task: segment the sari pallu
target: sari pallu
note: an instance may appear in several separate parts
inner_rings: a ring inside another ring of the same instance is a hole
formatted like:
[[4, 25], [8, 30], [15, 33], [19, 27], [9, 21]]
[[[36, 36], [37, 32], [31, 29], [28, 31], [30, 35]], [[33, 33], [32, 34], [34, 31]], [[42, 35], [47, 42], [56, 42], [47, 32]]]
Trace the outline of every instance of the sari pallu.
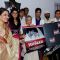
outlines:
[[7, 39], [6, 37], [5, 39], [5, 30], [2, 26], [0, 29], [0, 37], [1, 35], [0, 40], [0, 60], [18, 60], [18, 56], [19, 54], [18, 50], [19, 46], [19, 40], [13, 37], [10, 29], [9, 32]]
[[9, 55], [7, 48], [7, 45], [6, 47], [7, 43], [6, 40], [2, 37], [0, 35], [0, 60], [10, 60]]
[[[19, 60], [19, 52], [20, 52], [19, 48], [20, 50], [19, 45], [19, 39], [15, 37], [10, 36], [12, 37], [8, 38], [9, 39], [13, 38], [12, 39], [11, 43], [12, 41], [12, 46], [7, 43], [4, 42], [3, 44], [3, 42], [0, 38], [0, 60]], [[10, 33], [9, 35], [11, 35]]]
[[13, 34], [13, 38], [12, 36], [13, 40], [13, 47], [14, 53], [12, 53], [16, 55], [13, 57], [13, 60], [21, 60], [21, 59], [20, 53], [21, 55], [20, 47], [20, 43], [19, 42], [20, 38], [19, 40], [20, 35], [18, 34]]

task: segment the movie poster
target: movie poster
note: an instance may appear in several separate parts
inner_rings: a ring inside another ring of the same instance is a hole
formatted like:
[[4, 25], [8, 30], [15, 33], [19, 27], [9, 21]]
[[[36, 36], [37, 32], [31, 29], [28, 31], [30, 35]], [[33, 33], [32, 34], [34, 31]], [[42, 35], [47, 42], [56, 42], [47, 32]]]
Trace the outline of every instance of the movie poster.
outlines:
[[42, 49], [40, 48], [44, 47], [45, 37], [44, 36], [43, 27], [41, 26], [32, 26], [28, 27], [27, 26], [23, 27], [23, 32], [25, 36], [25, 38], [24, 38], [27, 51], [35, 50], [38, 49]]
[[45, 37], [46, 39], [46, 43], [47, 47], [53, 47], [57, 45], [60, 45], [60, 22], [57, 22], [53, 23], [45, 24], [43, 28]]

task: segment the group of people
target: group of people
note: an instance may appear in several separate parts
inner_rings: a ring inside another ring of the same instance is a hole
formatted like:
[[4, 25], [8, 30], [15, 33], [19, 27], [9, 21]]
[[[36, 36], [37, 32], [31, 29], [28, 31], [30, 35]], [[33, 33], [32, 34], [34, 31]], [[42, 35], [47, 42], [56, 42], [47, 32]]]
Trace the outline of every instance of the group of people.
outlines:
[[[8, 25], [7, 21], [8, 22], [9, 16], [8, 15], [9, 15], [8, 10], [5, 9], [5, 8], [0, 8], [0, 60], [12, 60], [12, 59], [17, 59], [18, 58], [18, 56], [17, 57], [15, 53], [19, 53], [16, 51], [16, 48], [14, 48], [15, 47], [15, 43], [13, 41], [17, 41], [16, 44], [18, 41], [12, 37], [11, 31]], [[13, 58], [15, 56], [16, 58]], [[14, 50], [15, 50], [15, 51]], [[12, 54], [13, 53], [13, 54]]]
[[[9, 21], [9, 25], [11, 28], [14, 28], [14, 29], [19, 29], [20, 33], [23, 34], [23, 32], [22, 32], [22, 26], [31, 26], [31, 25], [43, 25], [47, 23], [57, 22], [60, 21], [60, 10], [57, 10], [55, 11], [55, 15], [54, 18], [51, 19], [51, 17], [50, 17], [50, 12], [47, 11], [44, 13], [44, 16], [45, 18], [41, 18], [42, 11], [41, 8], [37, 8], [35, 9], [35, 17], [33, 17], [29, 15], [29, 9], [26, 7], [22, 9], [18, 10], [16, 8], [13, 8], [11, 9], [10, 14], [9, 14], [10, 16], [9, 16], [9, 20], [8, 21]], [[19, 29], [20, 28], [20, 29]]]
[[[16, 8], [12, 8], [10, 12], [10, 14], [8, 10], [4, 8], [0, 8], [0, 60], [18, 60], [19, 58], [19, 49], [20, 45], [19, 47], [20, 43], [21, 42], [22, 43], [25, 41], [20, 41], [21, 36], [22, 37], [24, 38], [23, 33], [22, 26], [29, 26], [38, 25], [42, 25], [46, 23], [59, 22], [60, 20], [60, 10], [56, 10], [55, 13], [55, 17], [52, 19], [50, 19], [50, 12], [46, 12], [45, 15], [44, 13], [45, 19], [42, 19], [41, 16], [42, 11], [41, 8], [36, 8], [35, 11], [35, 17], [32, 18], [29, 14], [28, 16], [29, 10], [26, 6], [26, 8], [18, 10]], [[17, 36], [18, 34], [18, 38]]]
[[[54, 22], [58, 22], [60, 19], [60, 10], [56, 10], [55, 13], [54, 17], [51, 19], [50, 14], [49, 10], [48, 12], [47, 10], [44, 14], [44, 18], [41, 18], [42, 11], [41, 8], [36, 8], [35, 11], [35, 17], [33, 17], [29, 15], [28, 16], [29, 10], [28, 8], [24, 9], [26, 8], [22, 9], [21, 10], [19, 14], [20, 14], [20, 21], [22, 26], [25, 26], [27, 21], [31, 21], [30, 22], [30, 24], [35, 25], [42, 25], [46, 23], [51, 23], [53, 21]], [[25, 10], [26, 10], [26, 11], [25, 12]], [[30, 17], [30, 20], [29, 19]], [[25, 23], [22, 23], [23, 22]]]

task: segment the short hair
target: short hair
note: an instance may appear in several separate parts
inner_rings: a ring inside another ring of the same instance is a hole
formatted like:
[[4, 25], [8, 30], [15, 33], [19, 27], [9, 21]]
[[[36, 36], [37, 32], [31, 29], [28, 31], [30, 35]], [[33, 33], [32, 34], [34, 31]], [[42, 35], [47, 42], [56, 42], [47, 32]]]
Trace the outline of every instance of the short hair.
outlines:
[[24, 10], [24, 9], [20, 9], [19, 12], [25, 11]]
[[24, 12], [26, 8], [29, 12], [29, 8], [25, 7], [24, 10]]
[[40, 11], [40, 14], [42, 12], [41, 8], [36, 8], [35, 10], [35, 14], [37, 11]]
[[58, 12], [60, 12], [60, 10], [56, 10], [55, 13], [56, 14]]
[[26, 22], [27, 20], [27, 18], [31, 18], [32, 20], [32, 18], [29, 14], [26, 18]]

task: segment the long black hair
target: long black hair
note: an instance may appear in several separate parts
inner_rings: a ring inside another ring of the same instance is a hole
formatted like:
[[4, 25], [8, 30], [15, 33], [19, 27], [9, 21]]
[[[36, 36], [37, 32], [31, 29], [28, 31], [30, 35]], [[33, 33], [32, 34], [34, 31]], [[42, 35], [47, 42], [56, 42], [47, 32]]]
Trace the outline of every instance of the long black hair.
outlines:
[[12, 15], [13, 11], [17, 11], [18, 14], [18, 10], [16, 8], [12, 8], [10, 14], [9, 23], [9, 27], [10, 25], [11, 29], [16, 29], [20, 28], [20, 24], [21, 26], [19, 17], [18, 15], [16, 19], [18, 23], [16, 26], [14, 23], [14, 19]]

